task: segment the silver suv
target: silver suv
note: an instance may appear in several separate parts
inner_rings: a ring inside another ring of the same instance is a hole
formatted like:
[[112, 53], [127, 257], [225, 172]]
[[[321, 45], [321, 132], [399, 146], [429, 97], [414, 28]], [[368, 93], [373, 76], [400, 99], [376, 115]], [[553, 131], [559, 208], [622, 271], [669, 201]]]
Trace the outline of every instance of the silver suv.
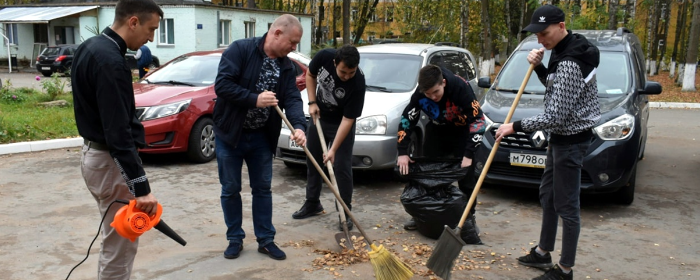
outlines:
[[[428, 63], [443, 66], [468, 81], [476, 93], [478, 88], [476, 77], [477, 65], [473, 55], [467, 50], [440, 43], [434, 44], [409, 44], [398, 43], [357, 47], [361, 57], [359, 66], [365, 76], [367, 88], [362, 116], [356, 120], [356, 137], [353, 152], [353, 169], [390, 169], [395, 166], [397, 155], [397, 132], [400, 120], [400, 115], [407, 104], [412, 93], [416, 90], [419, 70]], [[278, 142], [276, 156], [288, 165], [306, 164], [306, 154], [289, 139], [290, 131], [284, 124]], [[301, 94], [304, 104], [308, 103], [305, 89]], [[421, 140], [421, 134], [412, 135], [413, 140]], [[308, 116], [308, 105], [304, 109]]]

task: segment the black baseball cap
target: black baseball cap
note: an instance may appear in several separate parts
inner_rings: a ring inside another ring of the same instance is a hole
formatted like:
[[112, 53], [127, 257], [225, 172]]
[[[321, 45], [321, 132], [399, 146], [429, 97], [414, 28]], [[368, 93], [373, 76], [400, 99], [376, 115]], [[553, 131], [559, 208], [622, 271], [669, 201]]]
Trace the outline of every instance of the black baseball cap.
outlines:
[[549, 25], [565, 21], [565, 15], [563, 11], [559, 8], [553, 5], [544, 5], [535, 10], [532, 16], [531, 22], [528, 26], [523, 29], [523, 32], [527, 32], [538, 33], [546, 29]]

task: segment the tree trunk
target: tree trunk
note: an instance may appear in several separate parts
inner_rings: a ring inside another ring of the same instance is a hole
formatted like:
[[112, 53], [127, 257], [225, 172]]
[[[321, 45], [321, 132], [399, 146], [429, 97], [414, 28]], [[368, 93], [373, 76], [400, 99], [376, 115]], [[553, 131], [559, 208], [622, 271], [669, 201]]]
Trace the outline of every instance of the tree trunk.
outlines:
[[338, 8], [337, 4], [337, 0], [333, 0], [333, 16], [332, 27], [333, 47], [336, 48], [337, 48], [337, 38], [336, 34], [337, 30], [337, 21], [340, 14], [337, 9]]
[[666, 48], [668, 40], [668, 31], [671, 19], [670, 20], [671, 8], [671, 4], [672, 6], [671, 0], [665, 0], [664, 7], [661, 18], [663, 22], [662, 30], [659, 42], [660, 54], [658, 61], [659, 61], [659, 71], [660, 71], [664, 62]]
[[634, 19], [636, 1], [630, 0], [626, 0], [625, 17], [624, 15], [623, 24], [626, 28], [627, 27], [629, 22], [630, 22], [630, 19]]
[[460, 14], [460, 45], [462, 48], [466, 48], [467, 46], [469, 27], [468, 17], [469, 13], [469, 0], [464, 0], [460, 1], [461, 5]]
[[608, 29], [612, 30], [616, 30], [617, 28], [617, 19], [618, 1], [620, 0], [610, 0], [608, 4], [608, 9], [609, 17], [607, 27], [608, 25]]
[[653, 4], [651, 9], [648, 14], [648, 18], [647, 45], [647, 72], [652, 77], [655, 73], [656, 63], [657, 49], [657, 30], [658, 18], [660, 10], [659, 3], [658, 1]]
[[323, 36], [322, 31], [322, 23], [324, 20], [325, 13], [324, 0], [320, 0], [319, 8], [318, 13], [318, 26], [316, 30], [316, 39], [315, 43], [318, 47], [319, 46], [321, 45], [321, 41]]
[[695, 76], [698, 58], [698, 50], [700, 39], [700, 0], [693, 0], [693, 9], [692, 20], [688, 45], [683, 82], [681, 91], [695, 91]]
[[374, 0], [370, 8], [369, 4], [369, 0], [362, 1], [362, 8], [361, 12], [358, 16], [358, 20], [355, 28], [355, 36], [353, 44], [358, 45], [364, 31], [368, 23], [369, 17], [370, 19], [371, 14], [376, 12], [376, 7], [379, 1], [380, 0]]
[[247, 7], [250, 8], [256, 8], [255, 0], [248, 0], [247, 3]]
[[682, 0], [677, 10], [676, 26], [676, 30], [674, 40], [674, 44], [671, 59], [671, 67], [669, 77], [672, 78], [675, 76], [676, 61], [677, 59], [679, 42], [683, 39], [681, 39], [682, 30], [684, 29], [687, 6], [687, 1]]
[[[481, 54], [482, 60], [481, 71], [480, 76], [487, 76], [491, 74], [493, 70], [492, 48], [491, 43], [492, 42], [491, 35], [491, 28], [490, 17], [486, 16], [481, 16], [483, 29], [482, 34], [482, 45]], [[489, 15], [489, 1], [481, 0], [481, 15]]]
[[343, 0], [343, 32], [343, 45], [346, 45], [350, 44], [350, 5], [351, 0]]
[[[527, 1], [520, 1], [521, 4], [519, 26], [519, 31], [524, 29], [525, 25], [525, 15], [527, 11]], [[518, 42], [520, 42], [522, 38], [522, 32], [518, 32], [517, 37]]]

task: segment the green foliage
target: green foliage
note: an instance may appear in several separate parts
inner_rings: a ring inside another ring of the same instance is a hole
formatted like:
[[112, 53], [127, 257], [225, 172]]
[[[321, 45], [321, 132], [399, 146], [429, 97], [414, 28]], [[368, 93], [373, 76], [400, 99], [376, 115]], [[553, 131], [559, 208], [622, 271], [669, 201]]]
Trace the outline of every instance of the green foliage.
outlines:
[[[73, 110], [72, 106], [62, 108], [56, 107], [46, 108], [35, 105], [39, 102], [45, 101], [46, 95], [32, 89], [26, 88], [18, 88], [16, 89], [8, 87], [7, 91], [23, 95], [25, 98], [24, 102], [12, 102], [10, 103], [0, 102], [0, 144], [29, 141], [74, 137], [78, 136], [77, 129], [75, 123]], [[72, 104], [73, 100], [70, 94], [57, 96]], [[7, 89], [4, 87], [3, 92]]]
[[56, 100], [59, 95], [64, 95], [65, 93], [64, 89], [66, 81], [59, 78], [59, 73], [55, 73], [49, 78], [41, 81], [42, 86], [46, 94], [48, 94], [50, 101]]

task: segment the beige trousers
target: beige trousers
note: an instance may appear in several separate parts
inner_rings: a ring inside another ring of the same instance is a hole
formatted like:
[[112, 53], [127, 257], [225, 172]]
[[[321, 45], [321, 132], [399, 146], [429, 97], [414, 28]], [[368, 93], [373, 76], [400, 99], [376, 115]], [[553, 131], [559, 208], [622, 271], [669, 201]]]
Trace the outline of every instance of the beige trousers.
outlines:
[[88, 189], [96, 200], [100, 213], [100, 218], [105, 217], [101, 228], [102, 238], [102, 243], [98, 265], [98, 280], [126, 280], [130, 278], [134, 260], [138, 246], [138, 238], [134, 243], [119, 235], [114, 228], [110, 226], [116, 212], [125, 205], [121, 203], [114, 203], [107, 212], [108, 205], [117, 199], [132, 200], [136, 198], [131, 194], [119, 169], [108, 151], [98, 150], [84, 145], [82, 150], [81, 163], [81, 172]]

